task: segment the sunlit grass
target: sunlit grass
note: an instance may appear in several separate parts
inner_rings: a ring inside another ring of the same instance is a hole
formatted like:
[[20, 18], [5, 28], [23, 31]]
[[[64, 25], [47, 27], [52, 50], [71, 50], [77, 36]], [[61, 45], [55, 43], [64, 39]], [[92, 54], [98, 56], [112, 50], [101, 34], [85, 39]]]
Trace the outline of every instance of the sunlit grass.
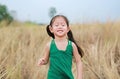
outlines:
[[[38, 25], [30, 25], [30, 28], [25, 26], [29, 26], [29, 24], [24, 24], [20, 23], [14, 24], [16, 23], [11, 24], [8, 28], [3, 22], [4, 27], [0, 27], [0, 79], [46, 79], [48, 67], [49, 64], [45, 66], [39, 67], [37, 66], [37, 62], [40, 57], [44, 54], [43, 50], [45, 45], [51, 38], [47, 35], [45, 26], [38, 27], [40, 26]], [[82, 58], [83, 66], [83, 71], [84, 79], [119, 79], [120, 77], [120, 35], [120, 31], [119, 26], [120, 28], [120, 21], [115, 21], [117, 22], [108, 22], [104, 23], [94, 22], [95, 23], [77, 24], [71, 25], [71, 28], [73, 32], [74, 36], [76, 40], [83, 49], [85, 53], [84, 57]], [[76, 77], [76, 73], [75, 71], [76, 69], [74, 61], [73, 63], [73, 72], [75, 77]]]

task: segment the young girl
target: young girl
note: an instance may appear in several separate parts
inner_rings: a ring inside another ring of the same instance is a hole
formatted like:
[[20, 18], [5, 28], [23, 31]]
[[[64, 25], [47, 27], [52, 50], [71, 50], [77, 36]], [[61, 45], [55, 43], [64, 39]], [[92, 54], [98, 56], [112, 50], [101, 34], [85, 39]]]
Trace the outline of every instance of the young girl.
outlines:
[[74, 79], [71, 69], [72, 69], [72, 59], [74, 55], [74, 57], [76, 62], [77, 70], [77, 79], [82, 79], [82, 66], [81, 57], [83, 56], [83, 52], [79, 46], [78, 46], [73, 37], [72, 33], [70, 29], [68, 20], [65, 16], [61, 15], [57, 15], [55, 16], [51, 19], [50, 23], [47, 27], [46, 29], [49, 36], [51, 36], [53, 38], [50, 42], [46, 44], [44, 57], [39, 60], [38, 65], [41, 66], [39, 65], [44, 65], [48, 63], [48, 62], [50, 58], [50, 65], [48, 73], [47, 79]]

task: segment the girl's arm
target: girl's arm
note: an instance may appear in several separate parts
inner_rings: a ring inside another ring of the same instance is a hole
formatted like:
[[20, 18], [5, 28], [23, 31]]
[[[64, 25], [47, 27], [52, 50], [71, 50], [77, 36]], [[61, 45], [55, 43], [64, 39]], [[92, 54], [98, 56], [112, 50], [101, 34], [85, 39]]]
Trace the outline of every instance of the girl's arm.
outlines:
[[76, 45], [73, 43], [72, 42], [73, 50], [73, 54], [75, 58], [77, 70], [77, 79], [82, 79], [82, 65], [81, 58], [78, 52]]
[[50, 44], [51, 43], [47, 43], [44, 50], [45, 54], [44, 54], [43, 58], [41, 58], [38, 62], [39, 67], [40, 65], [44, 65], [48, 63], [49, 57]]

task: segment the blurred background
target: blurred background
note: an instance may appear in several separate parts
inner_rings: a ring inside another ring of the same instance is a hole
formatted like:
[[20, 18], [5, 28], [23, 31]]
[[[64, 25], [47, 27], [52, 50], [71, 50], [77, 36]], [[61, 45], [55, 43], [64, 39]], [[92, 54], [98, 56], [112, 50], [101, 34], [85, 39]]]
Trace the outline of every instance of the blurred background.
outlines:
[[[47, 73], [49, 66], [49, 62], [47, 65], [39, 67], [37, 65], [38, 60], [44, 55], [44, 47], [49, 40], [50, 42], [51, 38], [47, 35], [46, 30], [46, 25], [48, 25], [51, 18], [56, 15], [59, 14], [65, 15], [69, 20], [70, 22], [70, 26], [74, 36], [79, 46], [83, 49], [84, 53], [84, 57], [82, 58], [81, 59], [83, 63], [83, 79], [120, 79], [120, 0], [0, 0], [0, 79], [46, 79], [47, 77]], [[76, 79], [76, 65], [74, 61], [73, 60], [73, 65], [72, 69], [75, 79]]]
[[51, 15], [52, 16], [50, 12], [52, 11], [54, 15], [55, 14], [62, 14], [68, 17], [71, 23], [72, 22], [79, 22], [94, 21], [98, 20], [102, 22], [106, 22], [105, 21], [110, 19], [111, 20], [118, 20], [120, 17], [120, 1], [118, 0], [83, 0], [64, 0], [0, 0], [1, 7], [3, 5], [5, 5], [7, 10], [11, 15], [14, 19], [24, 22], [22, 21], [29, 21], [37, 23], [48, 23], [50, 19]]

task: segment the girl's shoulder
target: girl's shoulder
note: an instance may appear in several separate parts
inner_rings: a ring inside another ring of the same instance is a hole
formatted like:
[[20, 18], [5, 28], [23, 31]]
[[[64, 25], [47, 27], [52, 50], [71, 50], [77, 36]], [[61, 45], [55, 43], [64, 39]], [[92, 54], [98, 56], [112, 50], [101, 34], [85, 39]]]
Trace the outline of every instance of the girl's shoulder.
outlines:
[[54, 39], [49, 39], [51, 40], [46, 43], [46, 47], [50, 47], [50, 46]]
[[48, 41], [50, 42], [47, 42], [45, 46], [46, 46], [46, 48], [50, 49], [51, 42], [53, 40]]
[[71, 45], [72, 45], [72, 47], [76, 46], [74, 42], [70, 40], [68, 40], [68, 44]]
[[73, 49], [77, 48], [76, 44], [75, 43], [71, 41]]

